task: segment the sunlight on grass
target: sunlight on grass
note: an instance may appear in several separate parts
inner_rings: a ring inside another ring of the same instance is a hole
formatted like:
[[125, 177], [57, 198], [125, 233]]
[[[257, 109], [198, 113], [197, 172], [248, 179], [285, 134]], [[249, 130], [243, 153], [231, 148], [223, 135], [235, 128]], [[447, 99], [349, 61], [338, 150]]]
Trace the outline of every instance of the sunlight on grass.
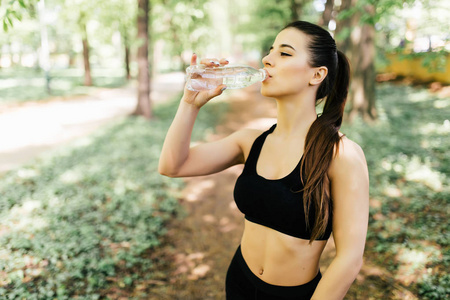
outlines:
[[23, 179], [28, 179], [33, 178], [39, 175], [39, 174], [38, 170], [29, 168], [22, 168], [17, 171], [18, 178], [19, 177]]
[[450, 134], [450, 122], [449, 120], [445, 120], [444, 122], [440, 124], [431, 122], [426, 124], [420, 128], [420, 133], [425, 134], [423, 135], [435, 134], [442, 135], [446, 134]]
[[430, 95], [428, 91], [427, 90], [423, 90], [421, 91], [417, 91], [414, 93], [409, 94], [409, 98], [408, 96], [409, 101], [415, 103], [419, 102], [430, 101]]
[[77, 170], [72, 170], [70, 169], [65, 172], [61, 174], [59, 180], [64, 183], [69, 184], [76, 183], [82, 180], [83, 174], [81, 169]]
[[420, 182], [431, 188], [435, 191], [441, 191], [443, 186], [442, 181], [445, 175], [433, 170], [429, 160], [422, 162], [419, 157], [413, 156], [406, 165], [404, 170], [406, 179], [412, 181], [416, 182]]
[[445, 108], [450, 106], [450, 99], [442, 99], [440, 100], [436, 100], [434, 103], [434, 107], [438, 109], [440, 109]]

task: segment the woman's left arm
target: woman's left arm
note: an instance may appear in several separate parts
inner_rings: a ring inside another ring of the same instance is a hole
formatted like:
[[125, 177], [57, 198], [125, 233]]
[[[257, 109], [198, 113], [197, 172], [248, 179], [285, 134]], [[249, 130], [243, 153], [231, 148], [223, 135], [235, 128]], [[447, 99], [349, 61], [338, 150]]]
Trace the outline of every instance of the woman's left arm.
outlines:
[[368, 225], [369, 205], [369, 182], [367, 164], [362, 149], [355, 143], [344, 137], [341, 141], [338, 153], [334, 158], [330, 166], [328, 173], [331, 185], [331, 196], [333, 200], [333, 235], [336, 247], [336, 256], [326, 271], [318, 285], [311, 299], [316, 300], [327, 299], [325, 300], [343, 299], [360, 270], [363, 262], [363, 255]]

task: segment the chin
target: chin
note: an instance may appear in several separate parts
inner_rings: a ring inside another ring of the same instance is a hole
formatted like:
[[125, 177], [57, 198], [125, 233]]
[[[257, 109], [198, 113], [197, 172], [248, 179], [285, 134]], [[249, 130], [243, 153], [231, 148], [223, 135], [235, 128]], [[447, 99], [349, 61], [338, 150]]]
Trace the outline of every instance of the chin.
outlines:
[[274, 94], [272, 90], [271, 92], [269, 87], [268, 89], [268, 87], [263, 85], [260, 90], [261, 94], [262, 95], [266, 97], [274, 97]]
[[279, 93], [281, 92], [278, 90], [274, 90], [268, 87], [263, 85], [260, 90], [261, 94], [262, 95], [266, 97], [275, 98], [281, 96], [282, 96], [283, 93]]

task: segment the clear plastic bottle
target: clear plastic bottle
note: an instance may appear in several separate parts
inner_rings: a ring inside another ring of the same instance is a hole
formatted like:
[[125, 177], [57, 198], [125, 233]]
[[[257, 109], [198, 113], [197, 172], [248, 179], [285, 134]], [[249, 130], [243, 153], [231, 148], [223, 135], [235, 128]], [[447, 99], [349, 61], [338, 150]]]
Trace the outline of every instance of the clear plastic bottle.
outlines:
[[207, 67], [204, 65], [192, 65], [186, 69], [187, 79], [187, 89], [194, 91], [201, 91], [213, 89], [222, 84], [226, 85], [228, 89], [236, 89], [243, 88], [258, 82], [264, 81], [267, 77], [267, 72], [263, 69], [257, 69], [244, 65], [228, 65], [220, 67]]

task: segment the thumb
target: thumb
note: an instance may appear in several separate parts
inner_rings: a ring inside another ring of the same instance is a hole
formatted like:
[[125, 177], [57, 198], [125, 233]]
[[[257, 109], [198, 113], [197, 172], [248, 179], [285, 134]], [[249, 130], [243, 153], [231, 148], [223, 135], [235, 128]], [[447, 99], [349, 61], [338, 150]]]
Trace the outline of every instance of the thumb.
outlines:
[[227, 86], [223, 84], [216, 87], [216, 88], [209, 91], [209, 95], [211, 98], [221, 95], [223, 92], [227, 87]]

